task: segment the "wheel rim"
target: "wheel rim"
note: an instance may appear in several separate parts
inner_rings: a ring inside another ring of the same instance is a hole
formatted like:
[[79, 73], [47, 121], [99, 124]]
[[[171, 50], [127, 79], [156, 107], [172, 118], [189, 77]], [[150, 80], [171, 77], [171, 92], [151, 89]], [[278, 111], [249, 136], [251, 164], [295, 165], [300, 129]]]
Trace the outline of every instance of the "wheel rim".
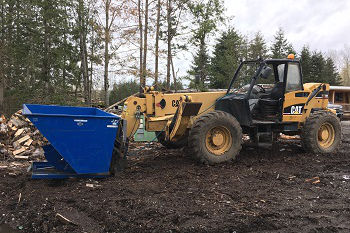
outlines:
[[221, 126], [217, 126], [212, 128], [207, 132], [206, 137], [206, 146], [209, 152], [218, 156], [222, 155], [230, 149], [232, 145], [232, 137], [230, 131], [225, 127]]
[[318, 141], [319, 145], [323, 148], [328, 148], [334, 143], [335, 137], [335, 131], [333, 125], [327, 122], [324, 122], [320, 127], [318, 131]]

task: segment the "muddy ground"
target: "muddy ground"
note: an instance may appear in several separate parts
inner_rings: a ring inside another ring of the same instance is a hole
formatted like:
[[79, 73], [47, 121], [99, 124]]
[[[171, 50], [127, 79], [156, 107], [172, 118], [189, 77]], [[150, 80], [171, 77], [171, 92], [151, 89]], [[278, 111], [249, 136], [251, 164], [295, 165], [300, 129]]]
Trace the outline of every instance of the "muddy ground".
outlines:
[[[25, 166], [16, 168], [16, 172], [7, 168], [0, 169], [0, 231], [8, 226], [19, 232], [180, 232], [350, 232], [350, 122], [345, 125], [344, 141], [339, 153], [330, 155], [320, 155], [303, 153], [297, 141], [289, 140], [282, 141], [277, 153], [273, 153], [269, 148], [256, 148], [245, 146], [234, 163], [211, 166], [198, 165], [185, 150], [168, 150], [156, 143], [138, 152], [139, 148], [134, 149], [140, 157], [132, 157], [128, 169], [117, 176], [103, 179], [72, 179], [61, 181], [31, 180]], [[56, 214], [63, 216], [71, 222], [67, 223]]]

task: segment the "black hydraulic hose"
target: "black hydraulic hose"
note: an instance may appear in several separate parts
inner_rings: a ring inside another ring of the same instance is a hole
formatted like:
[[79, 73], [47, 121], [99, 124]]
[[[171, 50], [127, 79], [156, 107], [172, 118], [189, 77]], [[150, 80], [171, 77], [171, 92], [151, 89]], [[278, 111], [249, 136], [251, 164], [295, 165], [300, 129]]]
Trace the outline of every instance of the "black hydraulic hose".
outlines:
[[313, 90], [313, 91], [309, 97], [305, 105], [309, 105], [308, 104], [311, 100], [312, 99], [316, 96], [321, 89], [324, 84], [320, 84], [317, 88]]

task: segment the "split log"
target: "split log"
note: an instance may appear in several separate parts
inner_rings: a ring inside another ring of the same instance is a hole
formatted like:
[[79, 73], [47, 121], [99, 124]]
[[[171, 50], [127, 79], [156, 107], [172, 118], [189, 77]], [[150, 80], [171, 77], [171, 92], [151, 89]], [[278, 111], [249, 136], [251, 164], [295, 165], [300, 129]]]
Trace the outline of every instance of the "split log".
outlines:
[[23, 127], [22, 129], [18, 129], [15, 134], [14, 137], [17, 137], [21, 135], [24, 131]]
[[14, 156], [15, 154], [15, 156], [22, 153], [26, 151], [26, 148], [25, 147], [21, 147], [21, 148], [12, 152]]
[[6, 117], [3, 115], [1, 115], [0, 119], [0, 123], [6, 123]]
[[17, 140], [16, 143], [20, 144], [24, 142], [25, 142], [30, 139], [30, 136], [28, 135], [25, 136]]
[[30, 146], [32, 144], [33, 140], [31, 139], [30, 139], [24, 143], [24, 146]]
[[25, 156], [17, 155], [13, 157], [16, 159], [28, 160], [29, 156]]
[[13, 125], [17, 127], [21, 127], [25, 125], [26, 123], [18, 118], [19, 117], [12, 117], [10, 120], [10, 121]]

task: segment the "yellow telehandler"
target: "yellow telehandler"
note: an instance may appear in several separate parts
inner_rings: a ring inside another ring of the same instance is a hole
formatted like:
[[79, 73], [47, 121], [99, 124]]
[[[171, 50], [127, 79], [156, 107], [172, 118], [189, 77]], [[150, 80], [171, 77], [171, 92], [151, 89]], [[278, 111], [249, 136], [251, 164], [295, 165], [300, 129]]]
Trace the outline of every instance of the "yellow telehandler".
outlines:
[[[115, 143], [110, 172], [114, 173], [122, 168], [126, 161], [128, 144], [129, 140], [139, 127], [141, 114], [145, 117], [145, 130], [156, 132], [158, 141], [168, 148], [176, 148], [184, 146], [188, 146], [191, 155], [202, 163], [213, 164], [234, 160], [241, 150], [243, 134], [248, 134], [253, 141], [258, 143], [264, 139], [273, 142], [280, 133], [291, 135], [300, 135], [303, 148], [307, 151], [314, 153], [331, 153], [337, 149], [341, 141], [341, 126], [334, 110], [327, 108], [328, 100], [329, 84], [323, 83], [309, 83], [303, 84], [302, 71], [300, 61], [291, 54], [287, 59], [275, 59], [244, 61], [238, 67], [226, 91], [208, 92], [170, 93], [155, 91], [153, 87], [145, 87], [143, 93], [128, 98], [124, 103], [122, 115]], [[248, 74], [252, 74], [249, 79], [245, 78]], [[244, 80], [250, 83], [244, 86]], [[252, 67], [256, 67], [252, 73]], [[270, 79], [271, 83], [267, 84]]]

